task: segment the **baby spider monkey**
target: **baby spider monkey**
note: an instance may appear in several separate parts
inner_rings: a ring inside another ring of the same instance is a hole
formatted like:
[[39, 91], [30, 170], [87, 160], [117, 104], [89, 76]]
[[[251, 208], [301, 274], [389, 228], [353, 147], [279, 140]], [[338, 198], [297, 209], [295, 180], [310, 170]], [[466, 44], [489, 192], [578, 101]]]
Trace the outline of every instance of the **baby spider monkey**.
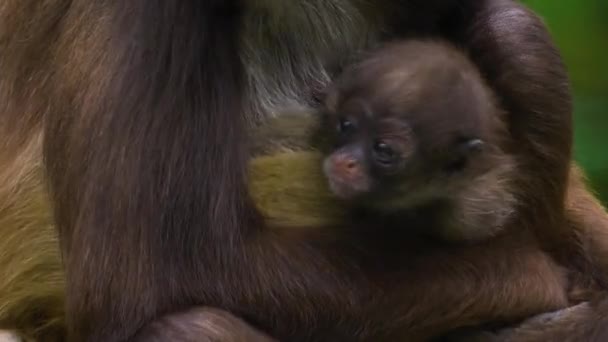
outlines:
[[[492, 92], [485, 84], [474, 65], [460, 52], [440, 42], [408, 41], [387, 46], [355, 66], [338, 79], [327, 97], [322, 130], [331, 141], [322, 167], [334, 194], [360, 208], [372, 210], [385, 216], [407, 217], [411, 227], [424, 226], [424, 230], [447, 239], [474, 240], [490, 237], [501, 231], [514, 215], [516, 199], [511, 183], [516, 167], [516, 159], [509, 151], [509, 139], [504, 112], [497, 105]], [[425, 220], [420, 224], [411, 224], [419, 217]]]

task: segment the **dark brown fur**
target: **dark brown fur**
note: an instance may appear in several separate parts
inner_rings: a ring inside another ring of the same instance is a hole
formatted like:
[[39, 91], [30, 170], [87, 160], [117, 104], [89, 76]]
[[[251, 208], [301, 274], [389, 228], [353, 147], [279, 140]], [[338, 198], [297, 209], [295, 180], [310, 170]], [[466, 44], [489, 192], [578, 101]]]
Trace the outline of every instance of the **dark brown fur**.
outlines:
[[[0, 134], [4, 139], [0, 159], [14, 161], [34, 135], [44, 129], [44, 155], [67, 276], [67, 322], [70, 341], [121, 341], [130, 339], [138, 330], [163, 315], [200, 304], [226, 309], [284, 340], [378, 340], [407, 336], [423, 337], [488, 320], [521, 318], [546, 309], [562, 307], [561, 278], [550, 260], [517, 240], [499, 243], [492, 255], [503, 253], [505, 264], [497, 265], [482, 256], [488, 245], [462, 250], [432, 246], [387, 245], [386, 241], [402, 241], [388, 232], [365, 236], [301, 237], [268, 230], [247, 195], [245, 179], [246, 118], [241, 113], [252, 113], [249, 100], [261, 99], [246, 92], [240, 44], [242, 1], [150, 1], [8, 0], [0, 5]], [[561, 246], [566, 229], [560, 226], [570, 158], [571, 118], [568, 83], [561, 61], [540, 19], [511, 0], [457, 1], [385, 1], [378, 4], [365, 20], [382, 32], [418, 35], [440, 34], [465, 47], [500, 98], [503, 106], [513, 115], [510, 128], [532, 177], [522, 180], [522, 206], [532, 227], [539, 227], [548, 247]], [[311, 85], [301, 90], [312, 98], [315, 82], [307, 83], [301, 54], [292, 56], [296, 79]], [[529, 284], [524, 298], [505, 290], [503, 282]], [[264, 10], [270, 1], [250, 1]], [[446, 291], [444, 284], [449, 284], [460, 291]], [[287, 82], [268, 87], [290, 86]], [[319, 58], [340, 59], [319, 54]]]
[[572, 241], [578, 246], [569, 263], [571, 270], [569, 295], [571, 302], [588, 301], [568, 309], [542, 315], [524, 322], [520, 325], [499, 331], [493, 334], [483, 334], [477, 337], [479, 341], [522, 341], [526, 342], [545, 341], [562, 341], [567, 342], [590, 341], [608, 341], [608, 300], [606, 296], [606, 288], [608, 272], [606, 254], [608, 250], [608, 215], [605, 209], [588, 188], [586, 179], [583, 173], [576, 165], [572, 165], [569, 180], [565, 204], [568, 229], [575, 237]]

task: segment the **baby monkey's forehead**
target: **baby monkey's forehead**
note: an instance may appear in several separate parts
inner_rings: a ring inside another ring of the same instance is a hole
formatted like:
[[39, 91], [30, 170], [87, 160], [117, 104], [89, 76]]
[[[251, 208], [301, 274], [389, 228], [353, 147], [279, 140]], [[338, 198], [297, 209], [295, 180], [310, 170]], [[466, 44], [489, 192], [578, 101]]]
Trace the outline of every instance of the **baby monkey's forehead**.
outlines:
[[[409, 53], [402, 57], [395, 55], [401, 49], [390, 49], [363, 62], [356, 68], [346, 73], [339, 83], [336, 99], [337, 109], [343, 114], [372, 117], [389, 115], [394, 117], [399, 116], [406, 118], [410, 112], [425, 112], [428, 116], [438, 115], [444, 110], [452, 110], [460, 115], [472, 110], [486, 100], [487, 95], [477, 72], [463, 56], [457, 53], [446, 53], [444, 45], [431, 44], [431, 48], [421, 51], [432, 54], [425, 56]], [[419, 43], [410, 45], [420, 47]]]

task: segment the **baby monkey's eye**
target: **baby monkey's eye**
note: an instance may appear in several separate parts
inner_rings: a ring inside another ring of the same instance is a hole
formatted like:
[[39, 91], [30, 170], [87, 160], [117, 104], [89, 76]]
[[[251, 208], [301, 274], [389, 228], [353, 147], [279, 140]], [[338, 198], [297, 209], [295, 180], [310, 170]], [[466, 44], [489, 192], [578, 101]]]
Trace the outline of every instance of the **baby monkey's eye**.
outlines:
[[354, 129], [354, 124], [350, 120], [343, 118], [341, 118], [338, 123], [337, 128], [337, 129], [339, 133], [345, 133], [349, 132]]
[[395, 161], [396, 154], [393, 148], [386, 143], [382, 141], [376, 141], [373, 146], [373, 150], [374, 158], [377, 162], [385, 166], [389, 166]]

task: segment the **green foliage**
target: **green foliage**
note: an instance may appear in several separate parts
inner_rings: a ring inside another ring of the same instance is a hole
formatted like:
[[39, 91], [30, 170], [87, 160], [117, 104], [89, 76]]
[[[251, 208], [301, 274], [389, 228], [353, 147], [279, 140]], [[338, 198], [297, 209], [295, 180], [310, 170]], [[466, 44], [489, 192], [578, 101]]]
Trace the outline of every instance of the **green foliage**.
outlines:
[[575, 96], [575, 157], [588, 174], [595, 190], [599, 192], [604, 202], [608, 204], [608, 133], [608, 55], [608, 0], [525, 0], [524, 2], [543, 17], [560, 48], [569, 71]]

